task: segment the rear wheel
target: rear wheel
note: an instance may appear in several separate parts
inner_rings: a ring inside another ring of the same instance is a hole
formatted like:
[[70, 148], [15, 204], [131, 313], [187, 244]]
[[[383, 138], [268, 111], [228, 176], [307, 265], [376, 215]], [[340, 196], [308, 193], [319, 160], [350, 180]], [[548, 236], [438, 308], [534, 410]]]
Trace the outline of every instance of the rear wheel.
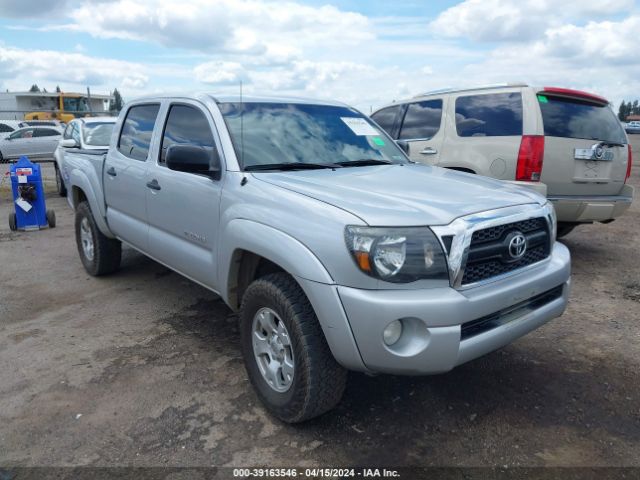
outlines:
[[56, 219], [55, 212], [52, 210], [46, 210], [46, 217], [48, 225], [51, 228], [55, 228], [56, 224]]
[[559, 222], [557, 226], [557, 238], [561, 238], [567, 235], [573, 231], [576, 228], [577, 224], [573, 223], [571, 223]]
[[96, 224], [88, 202], [84, 201], [79, 204], [76, 211], [75, 226], [76, 241], [79, 254], [84, 267], [90, 275], [97, 276], [108, 274], [114, 272], [119, 268], [121, 259], [121, 242], [117, 240], [106, 237], [99, 229]]
[[67, 194], [67, 190], [57, 164], [55, 166], [55, 175], [56, 185], [57, 191], [60, 196], [65, 197]]
[[336, 362], [330, 350], [312, 306], [295, 280], [286, 273], [273, 273], [265, 276], [253, 282], [246, 290], [239, 315], [242, 351], [249, 378], [259, 397], [269, 411], [282, 420], [289, 423], [301, 422], [323, 414], [334, 407], [341, 399], [346, 383], [347, 371]]

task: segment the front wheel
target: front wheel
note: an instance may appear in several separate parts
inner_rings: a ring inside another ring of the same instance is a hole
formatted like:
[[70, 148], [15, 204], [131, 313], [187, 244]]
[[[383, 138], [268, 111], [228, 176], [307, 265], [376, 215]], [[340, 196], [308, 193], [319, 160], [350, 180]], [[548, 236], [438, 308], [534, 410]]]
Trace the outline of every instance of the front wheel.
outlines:
[[62, 197], [65, 197], [67, 194], [67, 190], [57, 164], [55, 166], [55, 174], [56, 186], [58, 194]]
[[301, 288], [292, 277], [284, 273], [273, 273], [254, 281], [247, 289], [244, 295], [239, 315], [242, 351], [248, 376], [260, 399], [269, 411], [282, 420], [289, 423], [301, 422], [320, 415], [332, 409], [340, 401], [346, 385], [347, 371], [336, 362], [330, 350], [314, 311]]
[[93, 276], [98, 276], [108, 274], [113, 272], [119, 268], [121, 259], [121, 242], [115, 239], [109, 238], [102, 233], [97, 226], [88, 202], [84, 201], [79, 204], [76, 211], [75, 226], [76, 241], [79, 254], [84, 267], [89, 274]]

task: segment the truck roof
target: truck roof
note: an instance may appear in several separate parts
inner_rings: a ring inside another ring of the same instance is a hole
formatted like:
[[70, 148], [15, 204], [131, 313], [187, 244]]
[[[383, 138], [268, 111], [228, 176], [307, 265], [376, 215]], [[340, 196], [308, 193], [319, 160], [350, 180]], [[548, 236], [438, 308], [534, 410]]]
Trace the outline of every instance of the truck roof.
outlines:
[[[341, 102], [329, 100], [291, 96], [249, 95], [242, 95], [242, 102], [263, 103], [286, 103], [309, 104], [339, 106], [349, 106]], [[240, 94], [218, 94], [210, 92], [194, 92], [186, 93], [182, 93], [171, 93], [150, 95], [139, 97], [134, 100], [136, 103], [142, 100], [155, 100], [176, 98], [191, 99], [202, 99], [203, 95], [209, 97], [217, 103], [240, 103]]]

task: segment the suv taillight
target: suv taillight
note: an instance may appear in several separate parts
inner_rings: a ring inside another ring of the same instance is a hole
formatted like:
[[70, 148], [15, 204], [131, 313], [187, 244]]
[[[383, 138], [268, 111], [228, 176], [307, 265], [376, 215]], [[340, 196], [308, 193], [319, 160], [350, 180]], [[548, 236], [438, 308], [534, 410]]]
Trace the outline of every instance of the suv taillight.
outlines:
[[540, 180], [543, 165], [544, 149], [544, 136], [523, 135], [520, 146], [517, 163], [516, 172], [516, 180], [523, 181], [531, 181], [536, 182]]
[[627, 169], [625, 177], [625, 183], [629, 178], [631, 174], [632, 162], [632, 147], [630, 143], [628, 145], [628, 158]]

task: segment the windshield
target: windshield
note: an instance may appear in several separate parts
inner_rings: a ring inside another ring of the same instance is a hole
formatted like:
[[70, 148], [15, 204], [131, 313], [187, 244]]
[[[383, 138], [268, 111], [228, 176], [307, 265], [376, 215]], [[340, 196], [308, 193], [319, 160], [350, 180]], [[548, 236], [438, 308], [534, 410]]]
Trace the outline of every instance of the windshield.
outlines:
[[614, 113], [608, 105], [603, 106], [580, 100], [538, 95], [539, 102], [544, 124], [544, 132], [546, 136], [596, 140], [622, 144], [627, 143], [623, 128]]
[[86, 145], [95, 146], [101, 146], [108, 147], [115, 123], [111, 122], [94, 122], [90, 123], [85, 123], [83, 131], [83, 140]]
[[[244, 169], [260, 165], [301, 164], [319, 164], [323, 165], [370, 160], [379, 160], [386, 163], [403, 163], [407, 161], [402, 151], [370, 121], [357, 111], [347, 107], [288, 103], [251, 103], [223, 103], [219, 105], [228, 126], [237, 155]], [[241, 132], [241, 108], [243, 109], [242, 120], [243, 127]]]

